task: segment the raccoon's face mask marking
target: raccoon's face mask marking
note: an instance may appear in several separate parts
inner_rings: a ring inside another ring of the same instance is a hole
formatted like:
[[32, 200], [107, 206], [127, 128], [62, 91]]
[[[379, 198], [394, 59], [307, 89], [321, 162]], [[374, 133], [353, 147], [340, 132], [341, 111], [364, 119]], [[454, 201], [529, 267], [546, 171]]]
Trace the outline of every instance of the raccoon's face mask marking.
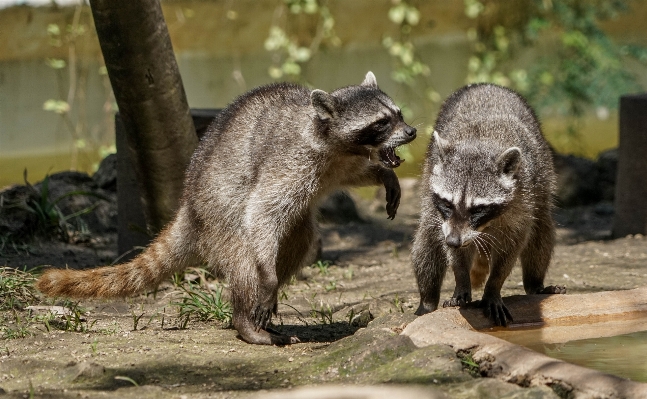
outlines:
[[416, 138], [417, 130], [404, 122], [401, 111], [386, 94], [379, 89], [374, 75], [369, 71], [361, 85], [343, 88], [329, 94], [319, 90], [314, 90], [311, 95], [312, 103], [319, 119], [334, 126], [330, 131], [340, 132], [336, 138], [344, 146], [344, 150], [349, 152], [367, 156], [372, 162], [378, 162], [384, 166], [391, 168], [397, 167], [404, 161], [394, 151], [399, 146], [410, 142]]

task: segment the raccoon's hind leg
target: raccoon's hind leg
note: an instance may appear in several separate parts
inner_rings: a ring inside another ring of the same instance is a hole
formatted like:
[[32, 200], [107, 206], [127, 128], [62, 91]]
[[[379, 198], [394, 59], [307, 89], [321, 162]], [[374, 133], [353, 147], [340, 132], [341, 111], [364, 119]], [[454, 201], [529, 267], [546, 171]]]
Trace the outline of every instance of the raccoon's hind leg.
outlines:
[[230, 281], [234, 311], [234, 326], [245, 341], [249, 343], [258, 344], [286, 345], [300, 342], [299, 337], [280, 334], [269, 327], [273, 313], [276, 314], [278, 301], [277, 295], [279, 287], [288, 282], [292, 276], [302, 267], [307, 257], [311, 255], [313, 245], [316, 237], [314, 225], [311, 218], [307, 217], [302, 222], [295, 225], [281, 240], [278, 245], [278, 251], [274, 262], [261, 264], [256, 260], [241, 268], [230, 277]]
[[554, 225], [551, 217], [549, 211], [545, 211], [537, 218], [529, 237], [527, 244], [520, 256], [521, 261], [524, 289], [527, 294], [562, 294], [566, 293], [566, 287], [562, 286], [552, 286], [544, 287], [544, 279], [551, 260], [555, 239]]

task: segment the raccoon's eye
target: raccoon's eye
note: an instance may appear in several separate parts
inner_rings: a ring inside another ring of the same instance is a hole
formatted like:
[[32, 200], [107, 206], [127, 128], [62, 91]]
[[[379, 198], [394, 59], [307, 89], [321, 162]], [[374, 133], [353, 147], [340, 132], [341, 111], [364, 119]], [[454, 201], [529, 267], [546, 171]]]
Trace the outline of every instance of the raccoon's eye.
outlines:
[[451, 202], [437, 196], [435, 196], [435, 200], [434, 202], [438, 211], [440, 212], [444, 219], [446, 219], [450, 218], [453, 213], [453, 205]]
[[470, 215], [470, 222], [472, 226], [477, 227], [482, 225], [496, 217], [499, 213], [500, 210], [499, 207], [490, 205], [479, 206], [473, 207], [469, 209]]
[[385, 117], [373, 123], [373, 125], [375, 128], [382, 129], [386, 127], [390, 124], [390, 122], [389, 118]]

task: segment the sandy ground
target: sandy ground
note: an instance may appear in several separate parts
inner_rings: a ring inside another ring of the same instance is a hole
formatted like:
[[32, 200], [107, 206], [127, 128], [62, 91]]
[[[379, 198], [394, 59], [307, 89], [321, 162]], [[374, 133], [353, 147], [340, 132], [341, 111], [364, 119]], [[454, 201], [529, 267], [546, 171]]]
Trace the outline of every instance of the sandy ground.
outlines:
[[[235, 330], [223, 327], [219, 322], [189, 322], [186, 329], [179, 328], [172, 284], [164, 284], [157, 293], [118, 301], [86, 301], [78, 304], [87, 311], [75, 332], [47, 329], [43, 323], [32, 323], [28, 329], [32, 335], [25, 338], [0, 340], [0, 388], [13, 397], [28, 397], [30, 390], [38, 397], [215, 397], [244, 397], [264, 389], [274, 389], [330, 382], [368, 382], [349, 377], [346, 381], [335, 368], [309, 376], [299, 374], [329, 351], [331, 343], [356, 333], [359, 327], [348, 324], [355, 315], [370, 312], [373, 317], [398, 316], [403, 320], [387, 327], [396, 333], [411, 319], [419, 298], [410, 262], [410, 247], [417, 220], [417, 204], [412, 181], [403, 181], [404, 197], [396, 220], [390, 222], [378, 204], [356, 197], [366, 223], [322, 226], [323, 258], [333, 263], [325, 270], [315, 267], [306, 268], [294, 283], [284, 288], [280, 295], [279, 316], [273, 320], [278, 330], [301, 337], [303, 343], [285, 347], [262, 347], [247, 345], [237, 338]], [[558, 211], [558, 243], [546, 283], [566, 285], [570, 293], [628, 289], [647, 285], [647, 240], [641, 236], [609, 240], [611, 216], [599, 206]], [[107, 235], [82, 246], [43, 243], [21, 248], [0, 260], [0, 264], [51, 264], [77, 267], [109, 262], [114, 256], [114, 236]], [[503, 296], [523, 293], [520, 268], [516, 267], [502, 289]], [[448, 298], [453, 290], [453, 279], [449, 272], [440, 298]], [[15, 315], [5, 313], [0, 322], [15, 327]], [[462, 377], [445, 384], [446, 391]], [[479, 300], [481, 293], [477, 291], [472, 297]], [[19, 312], [18, 317], [27, 318], [26, 312]], [[470, 379], [469, 374], [463, 370], [463, 377]]]

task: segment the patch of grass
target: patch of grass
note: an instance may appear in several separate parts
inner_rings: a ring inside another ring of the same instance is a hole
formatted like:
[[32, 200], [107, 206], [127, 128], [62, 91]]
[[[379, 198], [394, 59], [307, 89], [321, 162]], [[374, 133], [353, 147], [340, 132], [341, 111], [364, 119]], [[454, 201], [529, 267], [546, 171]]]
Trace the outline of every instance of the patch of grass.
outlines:
[[14, 327], [7, 325], [0, 325], [0, 334], [1, 332], [0, 338], [5, 340], [12, 339], [25, 338], [33, 335], [26, 326], [22, 325], [18, 325]]
[[403, 301], [400, 299], [398, 294], [396, 294], [394, 299], [393, 302], [394, 307], [399, 311], [399, 312], [404, 313], [404, 310]]
[[190, 319], [196, 319], [202, 321], [220, 321], [227, 325], [231, 324], [232, 310], [230, 303], [222, 298], [222, 287], [218, 287], [214, 290], [208, 288], [204, 289], [198, 284], [186, 282], [178, 286], [182, 294], [180, 301], [171, 304], [179, 307], [179, 318], [182, 329], [186, 327]]
[[[70, 241], [73, 231], [73, 229], [68, 221], [88, 213], [98, 206], [98, 202], [77, 212], [67, 215], [64, 214], [58, 206], [59, 202], [68, 197], [75, 196], [90, 196], [109, 201], [109, 199], [96, 193], [87, 191], [77, 190], [66, 193], [54, 199], [50, 199], [49, 181], [50, 177], [47, 174], [42, 182], [39, 191], [27, 181], [27, 170], [25, 169], [23, 174], [25, 185], [33, 191], [35, 196], [28, 199], [26, 203], [20, 204], [14, 204], [36, 215], [38, 225], [35, 233], [43, 234], [47, 236], [52, 235], [58, 235], [65, 241]], [[88, 235], [87, 226], [82, 222], [77, 235], [84, 239]]]
[[63, 331], [72, 332], [79, 332], [84, 333], [89, 331], [98, 320], [94, 320], [92, 323], [88, 323], [84, 316], [88, 312], [77, 304], [79, 303], [73, 303], [69, 301], [65, 301], [65, 308], [69, 309], [69, 313], [58, 318], [53, 315], [48, 319], [44, 320], [46, 327], [49, 331], [50, 326]]
[[322, 324], [333, 324], [333, 312], [332, 308], [329, 304], [325, 304], [321, 300], [318, 305], [311, 301], [311, 309], [310, 313], [311, 317], [316, 318], [320, 320]]
[[34, 283], [36, 279], [33, 273], [16, 269], [9, 267], [0, 267], [0, 311], [13, 310], [23, 310], [24, 308], [40, 301], [39, 295], [34, 287]]
[[463, 369], [467, 370], [472, 377], [481, 377], [480, 371], [480, 367], [478, 363], [473, 359], [473, 353], [466, 351], [462, 351], [457, 354], [459, 358], [463, 367]]
[[313, 268], [317, 268], [319, 272], [319, 274], [324, 275], [328, 275], [329, 273], [329, 267], [333, 264], [331, 261], [325, 260], [318, 260], [317, 262], [310, 266]]

